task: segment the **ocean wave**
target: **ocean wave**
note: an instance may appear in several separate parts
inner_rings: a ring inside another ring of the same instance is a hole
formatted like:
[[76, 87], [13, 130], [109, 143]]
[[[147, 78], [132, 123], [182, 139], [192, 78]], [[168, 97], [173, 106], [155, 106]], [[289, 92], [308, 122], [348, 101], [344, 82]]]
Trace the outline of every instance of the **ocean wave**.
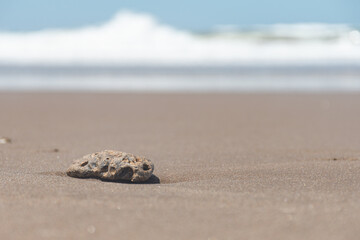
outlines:
[[279, 24], [267, 26], [253, 26], [249, 28], [244, 28], [221, 26], [212, 31], [205, 33], [195, 33], [179, 30], [167, 25], [160, 23], [151, 15], [134, 13], [127, 11], [122, 11], [108, 22], [98, 26], [90, 26], [78, 29], [64, 30], [43, 30], [35, 32], [0, 32], [0, 64], [60, 65], [180, 65], [184, 66], [196, 64], [200, 65], [225, 64], [321, 64], [337, 63], [346, 64], [360, 64], [360, 32], [356, 28], [346, 25], [310, 24]]

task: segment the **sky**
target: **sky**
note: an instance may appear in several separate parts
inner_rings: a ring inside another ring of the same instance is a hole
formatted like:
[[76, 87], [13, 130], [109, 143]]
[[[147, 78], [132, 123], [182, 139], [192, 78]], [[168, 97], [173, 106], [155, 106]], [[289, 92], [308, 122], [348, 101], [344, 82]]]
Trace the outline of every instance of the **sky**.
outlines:
[[245, 26], [257, 24], [292, 23], [319, 23], [345, 23], [355, 25], [360, 25], [360, 0], [216, 0], [183, 0], [179, 1], [165, 0], [43, 0], [0, 0], [0, 31], [31, 31], [43, 29], [66, 28], [74, 28], [106, 22], [120, 10], [128, 10], [141, 13], [147, 13], [153, 15], [161, 22], [180, 29], [196, 31], [204, 31], [212, 29], [215, 25], [230, 25]]

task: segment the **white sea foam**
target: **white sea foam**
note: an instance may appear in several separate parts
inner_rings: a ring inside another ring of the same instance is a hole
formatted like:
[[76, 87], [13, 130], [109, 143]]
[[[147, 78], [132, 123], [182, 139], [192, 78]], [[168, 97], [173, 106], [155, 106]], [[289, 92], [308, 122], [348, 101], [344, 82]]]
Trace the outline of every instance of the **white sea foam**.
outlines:
[[216, 31], [200, 34], [182, 31], [160, 23], [153, 16], [122, 11], [107, 23], [101, 25], [69, 30], [43, 30], [35, 32], [25, 32], [21, 33], [7, 32], [0, 33], [0, 63], [7, 64], [58, 65], [75, 65], [185, 65], [197, 64], [201, 65], [218, 64], [269, 64], [338, 63], [360, 64], [360, 58], [359, 31], [346, 25], [305, 24], [285, 25], [257, 26], [250, 29], [227, 28], [222, 27]]

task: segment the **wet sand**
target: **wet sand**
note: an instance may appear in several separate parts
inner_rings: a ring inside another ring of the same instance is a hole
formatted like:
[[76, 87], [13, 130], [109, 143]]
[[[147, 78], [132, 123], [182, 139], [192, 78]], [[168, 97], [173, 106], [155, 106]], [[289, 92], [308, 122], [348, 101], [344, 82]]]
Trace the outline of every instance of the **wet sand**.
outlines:
[[[360, 94], [165, 94], [150, 94], [0, 93], [0, 136], [11, 137], [12, 143], [0, 145], [0, 239], [195, 239], [358, 239], [360, 216]], [[159, 184], [129, 184], [105, 182], [89, 179], [78, 179], [67, 177], [64, 173], [73, 160], [86, 154], [105, 149], [113, 149], [143, 155], [153, 160], [155, 164], [155, 174], [160, 180]]]

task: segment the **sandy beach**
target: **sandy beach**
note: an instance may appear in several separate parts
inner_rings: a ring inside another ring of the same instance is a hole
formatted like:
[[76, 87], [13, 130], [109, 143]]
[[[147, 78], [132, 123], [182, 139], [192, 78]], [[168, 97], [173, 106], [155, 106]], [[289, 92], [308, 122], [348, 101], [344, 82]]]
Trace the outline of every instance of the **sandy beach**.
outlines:
[[[0, 95], [0, 136], [11, 138], [12, 143], [0, 145], [0, 239], [239, 239], [358, 239], [360, 232], [360, 94], [299, 94], [195, 94], [35, 93], [2, 93]], [[65, 171], [74, 160], [86, 154], [105, 149], [119, 150], [145, 156], [151, 159], [155, 165], [154, 173], [161, 181], [157, 184], [128, 184], [105, 182], [92, 179], [77, 179], [66, 176]]]

